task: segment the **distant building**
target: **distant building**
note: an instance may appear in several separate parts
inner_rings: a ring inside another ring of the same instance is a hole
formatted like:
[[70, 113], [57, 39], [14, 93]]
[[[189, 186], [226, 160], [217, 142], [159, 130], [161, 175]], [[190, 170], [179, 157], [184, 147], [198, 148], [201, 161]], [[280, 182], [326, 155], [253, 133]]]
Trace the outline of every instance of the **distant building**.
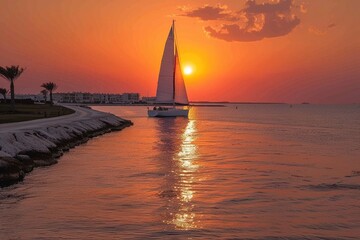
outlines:
[[151, 104], [155, 103], [156, 99], [156, 97], [142, 97], [142, 101], [146, 103]]
[[121, 94], [109, 94], [107, 100], [108, 103], [121, 103], [125, 102], [123, 100], [123, 95]]
[[122, 96], [122, 101], [125, 103], [132, 103], [139, 102], [140, 98], [140, 95], [137, 93], [123, 93]]
[[73, 92], [69, 93], [54, 93], [53, 95], [54, 101], [66, 103], [107, 103], [128, 104], [135, 103], [139, 102], [140, 97], [139, 93], [130, 93], [116, 94], [94, 93]]
[[[106, 103], [121, 104], [131, 104], [140, 102], [140, 97], [139, 93], [134, 93], [112, 94], [99, 93], [77, 92], [69, 92], [67, 93], [53, 93], [53, 98], [54, 102], [67, 103], [101, 103], [108, 104]], [[44, 99], [43, 94], [19, 94], [15, 96], [18, 99], [30, 99], [36, 101], [43, 101]], [[49, 101], [49, 96], [48, 99]]]
[[[57, 93], [53, 93], [53, 101], [56, 102], [62, 102], [63, 101], [63, 97], [62, 94]], [[48, 98], [49, 100], [49, 97]]]

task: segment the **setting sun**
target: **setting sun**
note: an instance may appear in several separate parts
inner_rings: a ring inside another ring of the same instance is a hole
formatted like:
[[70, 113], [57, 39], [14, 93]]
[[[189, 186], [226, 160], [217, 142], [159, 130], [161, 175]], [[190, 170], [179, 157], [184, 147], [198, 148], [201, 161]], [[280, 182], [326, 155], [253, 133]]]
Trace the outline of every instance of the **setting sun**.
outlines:
[[184, 69], [184, 73], [185, 75], [189, 75], [192, 74], [193, 70], [194, 69], [190, 66], [186, 66]]

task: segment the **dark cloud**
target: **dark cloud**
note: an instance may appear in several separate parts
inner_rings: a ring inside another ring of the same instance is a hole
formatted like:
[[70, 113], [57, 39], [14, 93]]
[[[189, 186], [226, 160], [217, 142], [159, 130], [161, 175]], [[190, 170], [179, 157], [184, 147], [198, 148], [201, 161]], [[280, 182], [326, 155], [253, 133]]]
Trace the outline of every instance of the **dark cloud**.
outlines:
[[265, 38], [270, 38], [282, 36], [286, 35], [292, 31], [300, 22], [300, 20], [296, 18], [292, 20], [280, 20], [275, 18], [270, 21], [266, 21], [263, 26], [259, 31], [248, 31], [247, 28], [242, 28], [236, 24], [226, 24], [222, 25], [220, 30], [216, 30], [209, 26], [204, 28], [207, 33], [211, 36], [217, 38], [228, 41], [241, 41], [245, 42], [252, 41], [257, 41], [261, 40]]
[[233, 13], [227, 10], [227, 6], [226, 5], [222, 5], [218, 4], [220, 5], [214, 6], [206, 5], [202, 7], [200, 7], [196, 9], [186, 9], [186, 7], [181, 7], [180, 10], [184, 13], [180, 16], [195, 17], [205, 21], [212, 20], [218, 20], [235, 21], [239, 20]]
[[279, 2], [275, 3], [267, 3], [257, 4], [255, 0], [248, 0], [245, 5], [246, 5], [245, 9], [244, 10], [242, 10], [248, 13], [274, 13], [276, 12], [281, 13], [290, 12], [291, 7], [293, 4], [293, 0], [280, 0]]
[[334, 23], [330, 24], [326, 27], [331, 28], [332, 28], [336, 26], [336, 25], [337, 24]]
[[[223, 9], [224, 12], [220, 11], [219, 5], [216, 12], [212, 6], [208, 6], [188, 11], [184, 16], [201, 18], [203, 20], [226, 20], [230, 15], [233, 20], [236, 19], [233, 24], [222, 24], [219, 29], [211, 26], [204, 27], [204, 29], [209, 36], [227, 41], [258, 41], [267, 38], [279, 37], [289, 34], [296, 26], [300, 24], [300, 20], [293, 12], [294, 5], [293, 0], [280, 0], [275, 3], [263, 3], [259, 4], [254, 0], [247, 0], [244, 9], [238, 11], [235, 15], [226, 9]], [[207, 8], [206, 15], [203, 11]], [[212, 15], [210, 9], [213, 9]]]

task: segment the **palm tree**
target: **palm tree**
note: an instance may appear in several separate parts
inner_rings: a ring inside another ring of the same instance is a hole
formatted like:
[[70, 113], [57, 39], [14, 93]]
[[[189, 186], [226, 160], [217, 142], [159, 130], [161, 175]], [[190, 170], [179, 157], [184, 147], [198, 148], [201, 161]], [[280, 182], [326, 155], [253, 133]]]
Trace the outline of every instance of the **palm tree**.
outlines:
[[41, 92], [43, 95], [45, 103], [46, 103], [47, 99], [47, 97], [48, 91], [45, 89], [44, 88]]
[[5, 68], [0, 66], [0, 76], [10, 81], [11, 102], [11, 110], [14, 111], [15, 109], [15, 97], [14, 84], [14, 80], [15, 80], [23, 73], [24, 69], [25, 68], [20, 68], [19, 66], [15, 66], [13, 65], [9, 67], [7, 65]]
[[3, 97], [6, 104], [6, 102], [7, 98], [6, 97], [7, 92], [8, 94], [8, 90], [4, 88], [0, 88], [0, 94], [4, 96]]
[[52, 95], [53, 91], [57, 89], [58, 86], [55, 83], [51, 82], [46, 82], [48, 83], [44, 83], [40, 86], [42, 87], [49, 91], [50, 93], [50, 101], [52, 105], [53, 103], [53, 99]]

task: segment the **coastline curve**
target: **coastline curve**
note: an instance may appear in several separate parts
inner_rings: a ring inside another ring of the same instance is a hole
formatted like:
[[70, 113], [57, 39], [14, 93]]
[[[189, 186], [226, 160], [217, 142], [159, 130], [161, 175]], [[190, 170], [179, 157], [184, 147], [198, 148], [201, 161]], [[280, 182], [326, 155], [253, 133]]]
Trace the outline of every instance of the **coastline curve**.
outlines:
[[0, 124], [0, 187], [8, 186], [23, 180], [26, 173], [30, 172], [36, 167], [51, 165], [57, 163], [57, 159], [66, 151], [76, 146], [86, 142], [91, 138], [112, 131], [118, 131], [133, 124], [131, 121], [123, 119], [112, 114], [98, 111], [80, 106], [66, 105], [66, 107], [73, 109], [75, 113], [63, 116], [51, 118], [12, 123]]

